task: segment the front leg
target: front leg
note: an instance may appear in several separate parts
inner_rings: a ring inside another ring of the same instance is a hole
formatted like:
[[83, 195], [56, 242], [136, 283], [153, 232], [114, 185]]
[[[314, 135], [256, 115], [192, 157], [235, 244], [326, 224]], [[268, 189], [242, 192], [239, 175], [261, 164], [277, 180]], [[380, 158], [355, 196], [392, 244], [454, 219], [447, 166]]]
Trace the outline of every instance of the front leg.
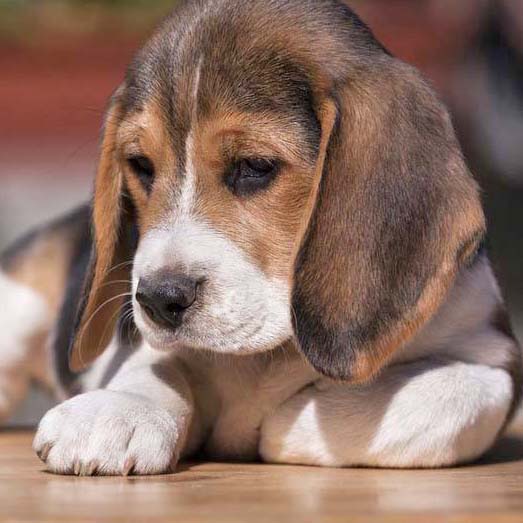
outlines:
[[264, 421], [261, 430], [260, 455], [269, 462], [333, 466], [422, 467], [436, 467], [471, 461], [478, 457], [490, 447], [504, 424], [512, 399], [512, 385], [510, 375], [503, 370], [486, 366], [456, 362], [421, 361], [388, 368], [376, 381], [366, 385], [354, 386], [323, 380], [307, 388], [286, 402]]
[[68, 400], [49, 411], [41, 421], [34, 442], [34, 449], [51, 472], [64, 474], [95, 475], [159, 474], [172, 471], [184, 447], [193, 412], [193, 403], [190, 389], [179, 368], [176, 360], [156, 353], [145, 346], [126, 360], [106, 388], [85, 393]]

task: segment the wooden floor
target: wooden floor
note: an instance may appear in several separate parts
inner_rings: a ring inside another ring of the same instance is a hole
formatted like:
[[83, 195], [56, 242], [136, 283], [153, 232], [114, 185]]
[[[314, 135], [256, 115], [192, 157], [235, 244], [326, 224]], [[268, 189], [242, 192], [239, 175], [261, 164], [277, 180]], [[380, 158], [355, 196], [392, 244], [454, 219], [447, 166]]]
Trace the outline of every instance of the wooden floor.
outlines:
[[127, 522], [153, 523], [160, 522], [211, 522], [215, 523], [302, 522], [414, 522], [418, 523], [445, 522], [523, 522], [523, 430], [504, 438], [493, 452], [479, 464], [453, 469], [427, 471], [417, 470], [328, 469], [254, 464], [245, 465], [207, 463], [182, 465], [177, 475], [143, 478], [83, 478], [55, 476], [45, 472], [30, 448], [32, 434], [27, 432], [0, 432], [0, 522]]

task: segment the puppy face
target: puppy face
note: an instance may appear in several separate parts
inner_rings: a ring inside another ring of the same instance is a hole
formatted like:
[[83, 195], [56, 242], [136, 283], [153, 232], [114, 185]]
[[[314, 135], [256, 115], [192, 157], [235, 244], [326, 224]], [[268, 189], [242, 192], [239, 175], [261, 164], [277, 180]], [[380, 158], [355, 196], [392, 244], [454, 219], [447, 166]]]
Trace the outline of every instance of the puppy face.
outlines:
[[362, 381], [374, 375], [402, 343], [415, 333], [439, 306], [461, 263], [473, 252], [483, 232], [483, 219], [476, 186], [465, 168], [446, 112], [416, 73], [388, 55], [362, 23], [342, 4], [335, 1], [211, 1], [186, 3], [168, 20], [132, 63], [125, 81], [113, 99], [107, 120], [93, 204], [95, 242], [85, 295], [73, 338], [72, 367], [80, 367], [104, 349], [126, 294], [132, 296], [135, 321], [150, 345], [167, 350], [182, 346], [241, 353], [272, 349], [292, 335], [314, 368], [331, 377]]
[[[250, 74], [255, 77], [250, 86], [242, 71], [224, 71], [203, 49], [195, 60], [191, 54], [181, 76], [159, 79], [157, 89], [135, 108], [130, 109], [119, 126], [116, 136], [116, 153], [129, 195], [135, 205], [140, 238], [132, 272], [134, 317], [138, 327], [153, 347], [168, 349], [180, 344], [219, 351], [248, 352], [272, 348], [292, 335], [291, 306], [294, 265], [308, 211], [306, 203], [311, 195], [321, 139], [321, 129], [313, 106], [311, 89], [298, 71], [287, 71], [288, 78], [282, 78], [272, 64], [261, 64]], [[249, 103], [257, 97], [256, 89], [260, 81], [275, 85], [262, 107]], [[189, 307], [178, 306], [175, 295], [179, 280], [184, 283], [182, 291], [191, 294]], [[262, 50], [248, 60], [260, 61], [265, 54]], [[176, 116], [170, 117], [164, 109], [172, 105]], [[163, 306], [162, 299], [171, 293], [171, 301]], [[242, 92], [235, 93], [234, 88], [243, 81]]]

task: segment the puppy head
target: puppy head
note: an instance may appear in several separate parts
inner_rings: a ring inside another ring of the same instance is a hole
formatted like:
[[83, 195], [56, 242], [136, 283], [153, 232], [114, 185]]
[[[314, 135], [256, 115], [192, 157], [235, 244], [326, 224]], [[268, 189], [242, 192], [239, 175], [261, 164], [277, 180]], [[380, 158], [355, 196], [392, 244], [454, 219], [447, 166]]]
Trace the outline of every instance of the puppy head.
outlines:
[[[95, 190], [93, 215], [95, 243], [85, 301], [79, 312], [71, 364], [76, 369], [91, 361], [108, 343], [127, 292], [132, 297], [135, 321], [151, 346], [170, 351], [181, 345], [214, 351], [244, 353], [271, 349], [293, 335], [307, 359], [320, 372], [331, 377], [359, 381], [371, 378], [438, 308], [460, 265], [472, 254], [483, 233], [484, 223], [476, 185], [465, 168], [447, 113], [414, 70], [389, 56], [348, 8], [334, 1], [253, 1], [187, 3], [168, 20], [134, 61], [109, 110]], [[132, 229], [138, 231], [137, 249], [133, 244]]]

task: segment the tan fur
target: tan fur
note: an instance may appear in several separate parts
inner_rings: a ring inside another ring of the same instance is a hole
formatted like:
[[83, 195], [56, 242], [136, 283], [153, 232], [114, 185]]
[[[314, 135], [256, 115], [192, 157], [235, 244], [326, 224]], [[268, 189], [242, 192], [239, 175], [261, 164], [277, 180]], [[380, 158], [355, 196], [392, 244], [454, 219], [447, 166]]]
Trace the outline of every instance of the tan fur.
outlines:
[[[177, 187], [175, 176], [177, 169], [177, 161], [166, 130], [165, 119], [158, 104], [153, 98], [140, 111], [129, 114], [122, 122], [118, 129], [116, 138], [119, 151], [118, 161], [137, 212], [137, 219], [139, 228], [142, 234], [163, 221], [169, 211]], [[156, 172], [156, 184], [159, 188], [149, 199], [143, 187], [125, 163], [125, 159], [133, 155], [147, 155], [154, 164]]]
[[64, 230], [58, 230], [38, 238], [29, 248], [30, 252], [25, 252], [15, 260], [6, 271], [9, 276], [18, 282], [32, 288], [46, 300], [53, 316], [57, 314], [62, 301], [63, 291], [67, 283], [68, 271], [72, 253], [74, 231]]
[[[307, 159], [299, 157], [300, 134], [285, 134], [276, 120], [239, 114], [229, 115], [225, 118], [215, 117], [209, 122], [203, 123], [197, 137], [195, 149], [198, 197], [196, 214], [240, 246], [268, 276], [287, 279], [292, 276], [293, 257], [298, 230], [303, 219], [303, 203], [310, 195], [313, 166]], [[223, 172], [227, 167], [225, 161], [238, 157], [265, 157], [277, 154], [285, 159], [285, 165], [270, 190], [242, 201], [238, 200], [223, 184]]]
[[86, 281], [87, 300], [81, 313], [81, 319], [71, 355], [70, 365], [72, 370], [79, 370], [92, 361], [108, 344], [113, 335], [113, 331], [118, 319], [118, 314], [124, 302], [125, 294], [129, 292], [129, 260], [119, 238], [121, 213], [122, 172], [116, 159], [115, 137], [120, 121], [120, 108], [117, 104], [109, 113], [107, 120], [98, 172], [95, 183], [93, 218], [93, 224], [95, 236], [96, 256], [91, 259], [91, 281]]

